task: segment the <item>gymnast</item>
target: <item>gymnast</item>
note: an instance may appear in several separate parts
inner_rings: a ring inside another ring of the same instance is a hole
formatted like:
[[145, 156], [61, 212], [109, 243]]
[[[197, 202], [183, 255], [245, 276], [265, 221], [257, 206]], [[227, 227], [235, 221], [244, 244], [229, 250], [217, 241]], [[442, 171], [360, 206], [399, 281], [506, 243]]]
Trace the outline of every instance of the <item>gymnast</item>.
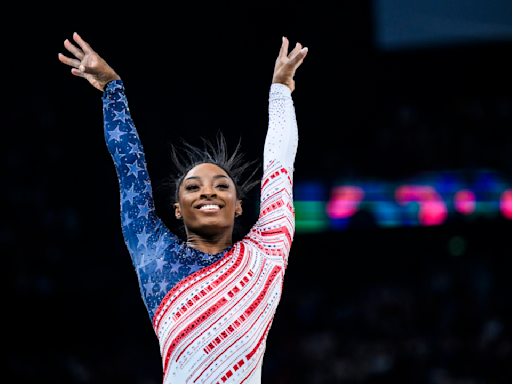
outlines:
[[103, 94], [104, 137], [115, 166], [120, 188], [120, 208], [122, 233], [138, 278], [140, 291], [159, 342], [163, 368], [163, 383], [217, 384], [238, 383], [261, 384], [262, 362], [268, 333], [281, 296], [283, 280], [295, 228], [292, 190], [294, 163], [298, 141], [297, 125], [291, 94], [295, 88], [294, 74], [309, 50], [299, 44], [288, 54], [289, 40], [283, 36], [280, 52], [276, 60], [269, 98], [269, 123], [264, 147], [263, 174], [261, 181], [260, 212], [258, 220], [241, 241], [232, 243], [233, 229], [242, 211], [242, 200], [254, 183], [240, 175], [249, 167], [242, 160], [238, 145], [230, 157], [222, 135], [215, 145], [205, 140], [204, 150], [188, 145], [180, 150], [173, 149], [172, 156], [177, 173], [173, 180], [174, 190], [172, 196], [176, 218], [183, 221], [187, 241], [183, 241], [170, 231], [156, 214], [143, 148], [130, 114], [123, 81], [116, 73], [76, 32], [72, 38], [80, 48], [66, 39], [64, 46], [75, 58], [58, 55], [60, 61], [72, 67], [72, 74], [85, 79]]

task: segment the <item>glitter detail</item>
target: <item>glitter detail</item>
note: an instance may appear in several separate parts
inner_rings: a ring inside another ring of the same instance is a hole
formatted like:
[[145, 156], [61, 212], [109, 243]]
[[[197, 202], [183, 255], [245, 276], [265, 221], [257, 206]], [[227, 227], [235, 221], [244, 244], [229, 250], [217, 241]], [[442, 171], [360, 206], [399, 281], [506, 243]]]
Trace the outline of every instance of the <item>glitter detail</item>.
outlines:
[[177, 382], [215, 383], [220, 382], [241, 382], [252, 383], [252, 378], [261, 378], [261, 364], [266, 344], [266, 338], [281, 295], [282, 284], [295, 229], [292, 197], [293, 169], [298, 140], [297, 128], [291, 93], [287, 85], [273, 84], [270, 89], [269, 106], [269, 123], [264, 151], [264, 170], [261, 186], [259, 219], [243, 240], [217, 254], [207, 254], [186, 245], [168, 230], [156, 214], [144, 151], [130, 113], [123, 83], [117, 80], [109, 83], [103, 95], [105, 141], [114, 161], [120, 187], [122, 233], [139, 281], [140, 292], [160, 343], [164, 369], [164, 383]]

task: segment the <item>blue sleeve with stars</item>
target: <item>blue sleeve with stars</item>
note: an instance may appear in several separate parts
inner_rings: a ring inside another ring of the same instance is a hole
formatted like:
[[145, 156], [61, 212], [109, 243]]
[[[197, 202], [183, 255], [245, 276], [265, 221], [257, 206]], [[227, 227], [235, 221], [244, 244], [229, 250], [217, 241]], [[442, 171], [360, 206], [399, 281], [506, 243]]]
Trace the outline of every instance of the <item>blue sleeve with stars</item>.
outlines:
[[114, 161], [116, 172], [119, 180], [122, 232], [138, 278], [142, 298], [152, 320], [160, 303], [170, 289], [187, 276], [219, 260], [229, 248], [216, 255], [210, 255], [190, 248], [170, 231], [155, 213], [151, 186], [142, 145], [130, 114], [122, 80], [116, 80], [108, 83], [103, 95], [104, 133], [107, 147]]
[[104, 133], [108, 149], [114, 161], [121, 193], [120, 200], [122, 230], [126, 245], [129, 251], [138, 276], [141, 293], [145, 303], [149, 310], [147, 290], [152, 292], [155, 287], [143, 286], [146, 280], [151, 284], [155, 284], [159, 276], [147, 276], [155, 273], [145, 273], [158, 268], [163, 274], [164, 255], [166, 248], [179, 239], [169, 231], [155, 212], [151, 186], [142, 145], [130, 114], [122, 80], [117, 80], [109, 83], [103, 95]]

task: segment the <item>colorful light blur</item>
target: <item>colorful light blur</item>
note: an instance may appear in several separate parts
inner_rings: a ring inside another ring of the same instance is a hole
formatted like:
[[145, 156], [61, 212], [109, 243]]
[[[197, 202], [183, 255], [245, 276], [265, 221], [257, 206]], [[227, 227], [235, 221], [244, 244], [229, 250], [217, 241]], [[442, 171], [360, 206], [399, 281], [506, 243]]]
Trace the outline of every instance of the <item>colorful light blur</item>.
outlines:
[[419, 204], [418, 219], [420, 224], [424, 226], [439, 225], [443, 223], [446, 219], [448, 214], [446, 205], [436, 189], [429, 185], [404, 185], [398, 187], [395, 192], [395, 199], [400, 205], [404, 206], [412, 202], [416, 202]]
[[500, 210], [503, 216], [507, 219], [512, 219], [512, 189], [506, 189], [500, 196]]
[[476, 197], [472, 190], [464, 189], [457, 192], [454, 196], [454, 206], [457, 211], [465, 215], [469, 215], [475, 212], [476, 204]]
[[340, 231], [350, 227], [353, 217], [361, 211], [369, 212], [379, 227], [418, 226], [431, 226], [444, 224], [455, 212], [471, 219], [479, 216], [494, 218], [500, 215], [508, 219], [512, 219], [512, 183], [504, 181], [505, 177], [494, 171], [482, 170], [470, 174], [466, 171], [433, 172], [419, 175], [402, 183], [398, 182], [393, 183], [381, 180], [353, 180], [341, 181], [331, 187], [321, 181], [307, 182], [296, 181], [294, 188], [294, 202], [296, 218], [296, 232], [302, 233], [328, 231]]
[[344, 186], [336, 187], [331, 190], [331, 198], [326, 207], [326, 211], [329, 217], [333, 219], [342, 219], [347, 218], [353, 215], [358, 211], [360, 203], [364, 198], [365, 194], [364, 190], [360, 186]]
[[319, 182], [308, 182], [306, 183], [297, 183], [294, 187], [294, 199], [295, 217], [296, 231], [300, 233], [309, 233], [325, 231], [329, 229], [329, 219], [325, 212], [325, 194], [326, 186]]

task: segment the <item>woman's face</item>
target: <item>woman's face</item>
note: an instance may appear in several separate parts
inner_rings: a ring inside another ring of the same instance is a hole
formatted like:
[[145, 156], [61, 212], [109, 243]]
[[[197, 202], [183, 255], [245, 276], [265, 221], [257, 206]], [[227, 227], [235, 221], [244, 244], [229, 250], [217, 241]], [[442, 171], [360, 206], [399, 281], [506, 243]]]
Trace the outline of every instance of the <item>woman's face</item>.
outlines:
[[214, 164], [208, 163], [204, 163], [198, 165], [190, 170], [185, 177], [179, 189], [178, 198], [179, 203], [174, 205], [177, 219], [183, 218], [187, 232], [191, 231], [195, 234], [209, 236], [217, 234], [228, 230], [232, 233], [235, 215], [239, 215], [242, 211], [241, 204], [241, 200], [237, 200], [236, 190], [234, 183], [223, 169]]

